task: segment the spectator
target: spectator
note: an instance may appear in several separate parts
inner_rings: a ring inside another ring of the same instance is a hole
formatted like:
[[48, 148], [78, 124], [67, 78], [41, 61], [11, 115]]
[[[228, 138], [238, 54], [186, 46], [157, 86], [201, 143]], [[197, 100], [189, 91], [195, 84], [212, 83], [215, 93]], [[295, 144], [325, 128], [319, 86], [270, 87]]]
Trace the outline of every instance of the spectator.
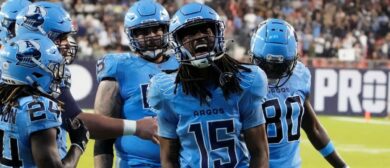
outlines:
[[[225, 22], [226, 28], [226, 39], [235, 39], [236, 42], [232, 48], [240, 50], [248, 50], [249, 38], [252, 29], [256, 27], [261, 21], [271, 17], [276, 17], [284, 19], [290, 22], [296, 30], [303, 56], [324, 57], [336, 57], [339, 48], [350, 48], [355, 49], [358, 56], [369, 59], [389, 59], [390, 43], [390, 7], [389, 9], [390, 1], [330, 1], [314, 0], [310, 1], [294, 0], [289, 1], [281, 0], [267, 1], [269, 0], [199, 0], [215, 8]], [[78, 29], [77, 37], [80, 45], [80, 52], [88, 58], [93, 58], [103, 52], [109, 52], [112, 50], [128, 50], [128, 42], [122, 26], [123, 16], [129, 6], [133, 4], [136, 0], [114, 0], [110, 1], [104, 0], [63, 0], [64, 6], [68, 8], [77, 23]], [[170, 14], [174, 13], [178, 7], [178, 5], [195, 0], [157, 0], [165, 6]], [[232, 53], [243, 53], [241, 51]]]

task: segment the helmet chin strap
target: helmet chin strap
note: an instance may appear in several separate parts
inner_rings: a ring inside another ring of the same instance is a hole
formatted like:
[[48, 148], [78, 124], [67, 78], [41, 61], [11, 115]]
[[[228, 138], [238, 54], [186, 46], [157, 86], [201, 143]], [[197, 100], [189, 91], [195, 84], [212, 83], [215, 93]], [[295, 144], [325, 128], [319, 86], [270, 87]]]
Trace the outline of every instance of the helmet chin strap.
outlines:
[[138, 52], [141, 57], [146, 60], [152, 62], [154, 62], [161, 57], [165, 55], [164, 54], [163, 49], [158, 49], [154, 51], [146, 51], [142, 52], [140, 51]]
[[[187, 60], [191, 63], [188, 64], [196, 67], [199, 68], [205, 68], [211, 65], [212, 62], [221, 58], [225, 54], [223, 54], [216, 56], [216, 53], [213, 51], [211, 51], [202, 55], [195, 56], [195, 57], [186, 49], [182, 46], [182, 49], [190, 59], [191, 60]], [[185, 61], [181, 61], [184, 63], [185, 63]]]

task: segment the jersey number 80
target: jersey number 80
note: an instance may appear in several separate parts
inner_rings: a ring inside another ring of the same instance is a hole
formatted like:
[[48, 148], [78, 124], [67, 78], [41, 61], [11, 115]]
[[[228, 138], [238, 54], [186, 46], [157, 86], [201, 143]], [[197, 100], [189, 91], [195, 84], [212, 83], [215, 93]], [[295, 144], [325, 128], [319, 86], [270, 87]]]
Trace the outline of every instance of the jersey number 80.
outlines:
[[[304, 109], [301, 100], [299, 96], [288, 97], [285, 101], [286, 111], [285, 120], [287, 127], [287, 137], [289, 142], [297, 140], [300, 138], [300, 131], [302, 115]], [[282, 122], [284, 122], [282, 115], [282, 111], [281, 106], [279, 99], [270, 99], [263, 103], [262, 107], [266, 120], [266, 124], [267, 130], [271, 128], [270, 125], [273, 125], [277, 135], [273, 136], [268, 135], [268, 143], [280, 143], [283, 138], [283, 129]], [[274, 108], [274, 115], [267, 114], [267, 108]], [[294, 120], [292, 116], [295, 116], [298, 115], [298, 118]], [[296, 130], [293, 132], [294, 124]]]

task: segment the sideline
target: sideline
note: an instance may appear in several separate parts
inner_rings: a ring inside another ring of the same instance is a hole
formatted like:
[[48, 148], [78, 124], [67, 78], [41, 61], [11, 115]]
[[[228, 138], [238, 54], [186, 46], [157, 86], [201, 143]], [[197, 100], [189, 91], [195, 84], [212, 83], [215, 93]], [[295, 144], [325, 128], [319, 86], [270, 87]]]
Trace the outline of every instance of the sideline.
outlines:
[[358, 118], [342, 117], [328, 117], [335, 120], [351, 122], [358, 123], [368, 124], [385, 125], [390, 125], [390, 121], [382, 120], [378, 120], [372, 119], [368, 121], [367, 121], [363, 118]]

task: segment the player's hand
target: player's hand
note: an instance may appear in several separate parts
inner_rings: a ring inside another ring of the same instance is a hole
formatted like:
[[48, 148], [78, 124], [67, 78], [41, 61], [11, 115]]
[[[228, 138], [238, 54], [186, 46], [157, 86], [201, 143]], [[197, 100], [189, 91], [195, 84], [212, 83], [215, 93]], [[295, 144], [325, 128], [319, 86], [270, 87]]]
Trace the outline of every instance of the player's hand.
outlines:
[[137, 122], [136, 127], [135, 135], [143, 139], [151, 140], [154, 143], [159, 144], [159, 142], [157, 132], [157, 127], [158, 129], [157, 123], [157, 119], [154, 117], [146, 117], [142, 119], [135, 121]]
[[71, 144], [76, 146], [84, 152], [86, 148], [87, 142], [88, 144], [89, 134], [88, 129], [87, 129], [81, 119], [76, 118], [74, 119], [66, 119], [65, 122], [67, 130], [68, 131], [71, 143]]

